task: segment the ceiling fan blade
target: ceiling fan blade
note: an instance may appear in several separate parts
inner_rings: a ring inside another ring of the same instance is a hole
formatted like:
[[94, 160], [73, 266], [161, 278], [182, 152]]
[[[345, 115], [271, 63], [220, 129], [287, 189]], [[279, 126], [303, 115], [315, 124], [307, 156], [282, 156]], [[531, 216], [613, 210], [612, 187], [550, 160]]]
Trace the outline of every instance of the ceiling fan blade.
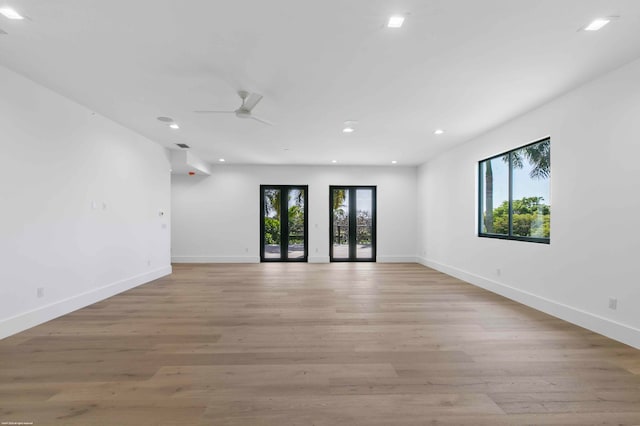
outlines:
[[264, 96], [254, 93], [252, 93], [248, 95], [248, 96], [245, 100], [242, 108], [247, 111], [251, 112], [251, 111], [260, 101], [263, 97]]
[[249, 118], [253, 119], [262, 123], [269, 125], [274, 125], [274, 123], [264, 119], [257, 117], [253, 115], [252, 114]]
[[192, 112], [199, 114], [206, 114], [223, 113], [235, 113], [235, 111], [224, 111], [206, 110], [197, 110]]

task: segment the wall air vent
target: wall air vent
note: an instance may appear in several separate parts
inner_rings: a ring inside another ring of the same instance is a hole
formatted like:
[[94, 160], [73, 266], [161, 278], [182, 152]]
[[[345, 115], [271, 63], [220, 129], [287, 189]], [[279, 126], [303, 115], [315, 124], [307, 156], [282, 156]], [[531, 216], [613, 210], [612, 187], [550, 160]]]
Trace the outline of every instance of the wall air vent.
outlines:
[[187, 149], [190, 148], [187, 144], [181, 143], [176, 143], [177, 146], [183, 149]]

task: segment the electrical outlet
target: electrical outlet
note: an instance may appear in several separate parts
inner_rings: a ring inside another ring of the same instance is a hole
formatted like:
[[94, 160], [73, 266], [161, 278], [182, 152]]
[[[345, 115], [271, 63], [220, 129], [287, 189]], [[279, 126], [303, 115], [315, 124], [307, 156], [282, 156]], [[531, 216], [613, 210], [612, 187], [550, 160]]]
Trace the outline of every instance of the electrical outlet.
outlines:
[[617, 298], [610, 297], [609, 300], [609, 309], [616, 310], [617, 310]]
[[496, 274], [497, 276], [501, 276], [501, 269], [499, 268], [496, 269]]
[[149, 258], [147, 261], [147, 266], [151, 266], [151, 261]]
[[319, 251], [319, 249], [317, 248], [315, 248], [315, 253], [318, 253]]
[[41, 298], [44, 297], [44, 288], [37, 288], [37, 298]]

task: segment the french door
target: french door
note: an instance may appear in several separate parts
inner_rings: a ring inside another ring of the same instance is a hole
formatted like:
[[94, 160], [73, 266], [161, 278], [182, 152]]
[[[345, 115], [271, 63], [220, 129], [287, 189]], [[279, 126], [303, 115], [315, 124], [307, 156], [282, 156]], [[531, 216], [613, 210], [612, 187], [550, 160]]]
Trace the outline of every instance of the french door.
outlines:
[[307, 202], [308, 186], [274, 185], [261, 185], [260, 192], [261, 215], [260, 222], [261, 248], [261, 262], [293, 261], [306, 262], [308, 257], [308, 249]]
[[340, 261], [366, 261], [373, 262], [376, 258], [376, 186], [330, 186], [330, 258], [331, 262]]

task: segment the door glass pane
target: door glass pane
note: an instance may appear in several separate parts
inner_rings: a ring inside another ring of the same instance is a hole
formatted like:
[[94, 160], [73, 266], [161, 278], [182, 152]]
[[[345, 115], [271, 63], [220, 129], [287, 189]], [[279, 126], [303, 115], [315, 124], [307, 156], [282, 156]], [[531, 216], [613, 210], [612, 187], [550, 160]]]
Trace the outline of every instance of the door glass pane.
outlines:
[[280, 200], [281, 194], [281, 190], [277, 189], [265, 189], [264, 194], [264, 248], [264, 258], [274, 258], [279, 259], [281, 256], [281, 226], [280, 222], [281, 218], [281, 205]]
[[373, 224], [372, 220], [373, 216], [373, 210], [372, 189], [356, 189], [356, 196], [356, 257], [368, 259], [372, 257], [372, 238]]
[[333, 258], [338, 259], [349, 259], [349, 191], [346, 189], [334, 189], [332, 194], [333, 206]]
[[288, 194], [288, 226], [289, 230], [288, 247], [288, 259], [297, 259], [304, 258], [304, 234], [305, 228], [304, 224], [305, 194], [303, 189], [291, 189]]

